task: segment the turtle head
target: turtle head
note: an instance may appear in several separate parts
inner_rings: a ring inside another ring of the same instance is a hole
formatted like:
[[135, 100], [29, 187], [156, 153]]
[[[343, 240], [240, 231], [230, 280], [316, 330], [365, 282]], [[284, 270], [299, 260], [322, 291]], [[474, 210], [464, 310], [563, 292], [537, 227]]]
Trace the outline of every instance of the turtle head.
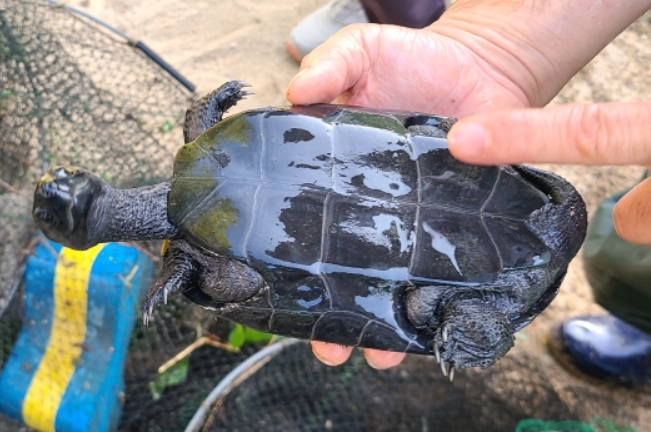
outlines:
[[49, 169], [38, 181], [34, 196], [34, 202], [32, 214], [37, 225], [48, 238], [63, 245], [74, 249], [83, 250], [93, 246], [95, 242], [92, 234], [93, 228], [90, 224], [89, 217], [97, 197], [101, 195], [106, 183], [98, 177], [85, 170], [74, 167], [58, 167]]

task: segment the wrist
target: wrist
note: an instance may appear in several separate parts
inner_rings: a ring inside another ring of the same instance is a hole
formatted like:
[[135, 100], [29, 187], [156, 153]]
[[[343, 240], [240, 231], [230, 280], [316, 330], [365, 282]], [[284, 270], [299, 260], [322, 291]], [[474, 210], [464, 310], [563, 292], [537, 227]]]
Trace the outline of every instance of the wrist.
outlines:
[[504, 81], [517, 88], [526, 98], [530, 106], [538, 107], [546, 105], [579, 70], [584, 66], [615, 37], [649, 8], [650, 1], [622, 0], [624, 4], [586, 0], [539, 2], [535, 0], [504, 0], [492, 1], [459, 0], [437, 21], [427, 29], [449, 38], [463, 45], [481, 59], [496, 79]]

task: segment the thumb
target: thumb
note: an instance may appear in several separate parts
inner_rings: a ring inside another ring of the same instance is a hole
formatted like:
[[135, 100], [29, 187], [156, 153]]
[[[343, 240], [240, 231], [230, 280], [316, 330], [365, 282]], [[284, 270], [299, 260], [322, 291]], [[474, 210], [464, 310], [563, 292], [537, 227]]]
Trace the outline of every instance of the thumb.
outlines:
[[299, 73], [292, 79], [286, 91], [286, 98], [293, 104], [329, 103], [356, 84], [366, 73], [369, 68], [370, 63], [365, 47], [365, 39], [376, 37], [378, 30], [377, 25], [367, 24], [360, 24], [347, 26], [334, 35], [303, 59]]
[[519, 109], [472, 116], [461, 120], [452, 128], [448, 136], [449, 149], [455, 157], [466, 162], [479, 164], [552, 163], [627, 165], [631, 164], [647, 165], [651, 163], [651, 101], [630, 103], [572, 104], [555, 106], [539, 109]]
[[620, 237], [632, 243], [643, 244], [651, 244], [651, 202], [649, 198], [651, 195], [651, 178], [648, 178], [637, 185], [618, 201], [613, 211], [613, 219], [615, 228]]

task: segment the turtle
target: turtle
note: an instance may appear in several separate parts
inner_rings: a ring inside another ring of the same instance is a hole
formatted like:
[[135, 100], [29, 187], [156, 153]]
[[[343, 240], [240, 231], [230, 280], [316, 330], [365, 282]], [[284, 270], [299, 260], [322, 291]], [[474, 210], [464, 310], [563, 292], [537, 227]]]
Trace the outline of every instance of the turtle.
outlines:
[[83, 168], [68, 166], [51, 168], [37, 181], [32, 215], [45, 236], [68, 247], [82, 250], [102, 242], [164, 239], [162, 276], [151, 286], [142, 307], [144, 324], [150, 324], [154, 308], [177, 292], [220, 317], [263, 331], [290, 337], [435, 356], [444, 374], [452, 376], [455, 369], [491, 366], [514, 345], [514, 334], [532, 321], [554, 299], [568, 267], [585, 237], [587, 216], [583, 199], [571, 184], [555, 174], [523, 165], [478, 166], [457, 161], [448, 150], [446, 135], [456, 119], [432, 114], [328, 104], [252, 109], [225, 117], [224, 113], [252, 92], [244, 81], [230, 81], [192, 104], [187, 111], [183, 130], [185, 143], [176, 153], [171, 181], [121, 191]]

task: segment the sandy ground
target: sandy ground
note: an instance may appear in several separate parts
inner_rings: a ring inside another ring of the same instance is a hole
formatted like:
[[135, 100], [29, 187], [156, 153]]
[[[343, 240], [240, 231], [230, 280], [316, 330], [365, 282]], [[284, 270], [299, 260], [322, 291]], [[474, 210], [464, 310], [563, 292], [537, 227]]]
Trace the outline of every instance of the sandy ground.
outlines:
[[[204, 94], [227, 80], [240, 79], [253, 84], [256, 95], [238, 105], [238, 110], [268, 105], [286, 104], [283, 91], [298, 67], [285, 51], [284, 42], [292, 27], [305, 15], [325, 1], [321, 0], [222, 0], [218, 1], [186, 0], [181, 2], [170, 0], [75, 0], [68, 2], [118, 27], [131, 37], [145, 42], [197, 86], [197, 94]], [[574, 261], [558, 299], [525, 331], [525, 337], [510, 355], [517, 355], [519, 350], [537, 353], [543, 366], [553, 371], [553, 385], [560, 393], [569, 384], [609, 393], [622, 403], [620, 407], [605, 407], [597, 403], [589, 410], [595, 416], [606, 416], [636, 426], [639, 431], [651, 431], [651, 395], [642, 392], [600, 385], [573, 376], [557, 365], [544, 348], [544, 339], [553, 327], [564, 319], [578, 314], [599, 312], [599, 307], [593, 303], [578, 260]], [[651, 60], [651, 48], [648, 38], [651, 33], [649, 21], [645, 16], [623, 34], [571, 81], [553, 103], [604, 101], [625, 101], [651, 99], [651, 86], [646, 69]], [[584, 195], [590, 211], [604, 197], [633, 183], [643, 171], [637, 168], [620, 168], [548, 167], [571, 180]], [[591, 405], [593, 401], [572, 401]]]
[[285, 88], [298, 66], [285, 51], [284, 42], [294, 24], [324, 1], [310, 0], [285, 0], [263, 1], [246, 0], [204, 1], [191, 0], [182, 2], [146, 0], [142, 1], [110, 0], [77, 0], [68, 2], [112, 24], [132, 38], [145, 42], [197, 86], [197, 93], [203, 95], [230, 79], [240, 79], [253, 84], [256, 95], [238, 104], [237, 110], [269, 105], [287, 104], [284, 95]]

